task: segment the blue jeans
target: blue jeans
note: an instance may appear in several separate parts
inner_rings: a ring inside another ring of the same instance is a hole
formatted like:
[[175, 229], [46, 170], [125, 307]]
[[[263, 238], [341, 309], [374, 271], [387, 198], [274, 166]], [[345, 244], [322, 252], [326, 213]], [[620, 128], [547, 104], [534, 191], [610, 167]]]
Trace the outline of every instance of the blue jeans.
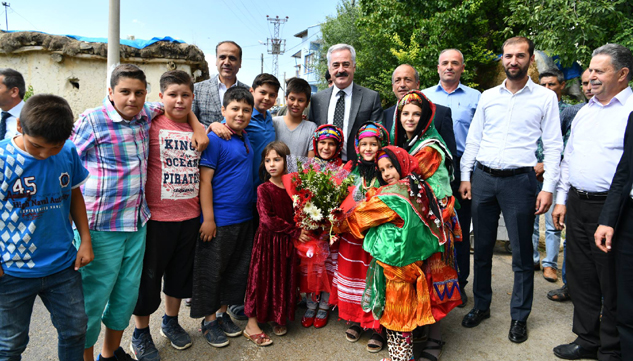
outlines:
[[80, 274], [71, 267], [65, 270], [49, 276], [38, 278], [18, 278], [6, 274], [0, 278], [0, 361], [21, 361], [21, 355], [27, 346], [30, 320], [36, 296], [39, 296], [50, 313], [52, 322], [58, 333], [58, 360], [73, 361], [82, 361], [84, 348], [87, 320], [84, 310], [84, 300]]
[[[542, 262], [542, 267], [551, 267], [554, 269], [558, 269], [557, 263], [560, 250], [560, 246], [561, 232], [555, 229], [552, 217], [552, 213], [555, 205], [553, 203], [545, 215], [546, 231], [545, 233], [546, 255]], [[532, 238], [534, 252], [533, 254], [534, 264], [538, 264], [540, 260], [540, 255], [538, 249], [540, 235], [539, 226], [540, 216], [536, 216], [534, 224], [534, 228]], [[538, 192], [542, 190], [543, 183], [538, 182]], [[553, 194], [554, 201], [556, 197], [556, 191]]]

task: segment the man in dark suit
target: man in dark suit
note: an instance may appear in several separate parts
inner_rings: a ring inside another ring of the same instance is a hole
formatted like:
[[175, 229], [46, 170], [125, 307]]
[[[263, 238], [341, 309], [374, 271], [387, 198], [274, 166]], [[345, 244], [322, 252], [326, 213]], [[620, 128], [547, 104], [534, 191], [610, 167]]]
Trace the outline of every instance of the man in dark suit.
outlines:
[[[402, 64], [395, 69], [392, 75], [392, 87], [395, 97], [399, 99], [410, 90], [419, 90], [419, 74], [415, 68], [408, 64]], [[436, 115], [434, 121], [434, 125], [439, 134], [441, 135], [454, 158], [457, 153], [455, 138], [453, 128], [451, 109], [433, 102], [436, 106]], [[383, 123], [389, 132], [392, 130], [395, 113], [396, 105], [384, 110], [384, 118]]]
[[235, 86], [250, 88], [248, 85], [237, 80], [237, 73], [241, 67], [242, 55], [242, 49], [238, 44], [232, 41], [222, 41], [216, 47], [216, 66], [219, 73], [210, 79], [194, 84], [194, 99], [192, 105], [192, 110], [202, 124], [203, 123], [207, 128], [211, 123], [222, 121], [223, 117], [221, 113], [222, 102], [224, 94], [228, 88]]
[[318, 92], [312, 96], [308, 120], [313, 121], [318, 125], [333, 124], [343, 130], [345, 137], [345, 142], [342, 152], [343, 161], [356, 158], [356, 154], [353, 141], [350, 141], [363, 123], [369, 120], [383, 122], [383, 112], [380, 97], [377, 92], [358, 85], [353, 82], [356, 63], [356, 55], [355, 50], [352, 46], [345, 44], [337, 44], [329, 48], [327, 53], [328, 69], [334, 81], [332, 87]]
[[615, 249], [616, 267], [617, 307], [617, 328], [619, 332], [622, 360], [628, 360], [633, 359], [633, 261], [633, 175], [633, 111], [629, 116], [624, 139], [624, 150], [611, 184], [608, 195], [599, 218], [599, 225], [594, 236], [597, 247], [605, 252], [610, 252]]

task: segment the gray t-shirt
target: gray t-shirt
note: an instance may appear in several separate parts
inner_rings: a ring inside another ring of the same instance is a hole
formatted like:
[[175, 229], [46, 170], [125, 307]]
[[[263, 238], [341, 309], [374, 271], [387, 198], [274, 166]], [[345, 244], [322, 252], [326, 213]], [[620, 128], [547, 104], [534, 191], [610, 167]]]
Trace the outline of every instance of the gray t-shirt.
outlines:
[[309, 150], [312, 150], [312, 136], [317, 127], [316, 123], [304, 120], [293, 130], [289, 130], [284, 121], [283, 116], [273, 117], [273, 124], [276, 134], [276, 140], [284, 142], [289, 148], [292, 155], [301, 156], [307, 156]]

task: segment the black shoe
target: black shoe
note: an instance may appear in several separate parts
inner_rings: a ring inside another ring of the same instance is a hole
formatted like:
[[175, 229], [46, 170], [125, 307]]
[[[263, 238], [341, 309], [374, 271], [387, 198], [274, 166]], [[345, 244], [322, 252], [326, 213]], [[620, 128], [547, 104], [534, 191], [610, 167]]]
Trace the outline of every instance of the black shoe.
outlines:
[[462, 326], [468, 328], [476, 327], [485, 319], [490, 318], [490, 309], [484, 311], [473, 308], [462, 320]]
[[528, 339], [527, 332], [527, 325], [525, 321], [520, 321], [512, 320], [510, 330], [508, 336], [509, 340], [515, 343], [522, 343]]
[[574, 342], [573, 343], [560, 345], [554, 348], [553, 351], [556, 356], [560, 358], [569, 360], [586, 359], [597, 359], [597, 351], [591, 351], [583, 348]]
[[456, 307], [463, 308], [466, 306], [466, 305], [468, 301], [468, 297], [465, 291], [461, 286], [460, 289], [459, 288], [462, 303]]

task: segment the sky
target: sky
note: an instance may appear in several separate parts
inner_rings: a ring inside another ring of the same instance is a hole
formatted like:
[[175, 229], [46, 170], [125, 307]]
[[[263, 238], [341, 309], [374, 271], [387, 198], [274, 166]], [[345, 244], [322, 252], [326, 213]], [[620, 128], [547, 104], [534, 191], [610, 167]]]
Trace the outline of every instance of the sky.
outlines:
[[[279, 56], [279, 78], [283, 78], [284, 70], [289, 78], [294, 74], [295, 59], [289, 56], [299, 49], [300, 39], [293, 36], [308, 27], [323, 22], [327, 16], [335, 16], [338, 0], [320, 0], [318, 6], [310, 6], [306, 3], [294, 1], [218, 0], [168, 0], [138, 1], [121, 0], [120, 34], [122, 39], [132, 35], [139, 39], [169, 36], [197, 46], [206, 54], [211, 75], [218, 73], [215, 64], [215, 46], [222, 40], [233, 40], [243, 47], [243, 62], [237, 79], [250, 85], [261, 69], [261, 54], [264, 53], [264, 71], [272, 74], [272, 55], [267, 54], [267, 46], [259, 44], [272, 37], [274, 27], [266, 20], [266, 15], [283, 18], [289, 17], [287, 23], [280, 27], [280, 37], [286, 40], [286, 53]], [[9, 30], [36, 30], [51, 34], [65, 35], [66, 34], [107, 38], [109, 0], [7, 0], [10, 5], [7, 12]], [[5, 7], [0, 6], [0, 28], [6, 30]]]

